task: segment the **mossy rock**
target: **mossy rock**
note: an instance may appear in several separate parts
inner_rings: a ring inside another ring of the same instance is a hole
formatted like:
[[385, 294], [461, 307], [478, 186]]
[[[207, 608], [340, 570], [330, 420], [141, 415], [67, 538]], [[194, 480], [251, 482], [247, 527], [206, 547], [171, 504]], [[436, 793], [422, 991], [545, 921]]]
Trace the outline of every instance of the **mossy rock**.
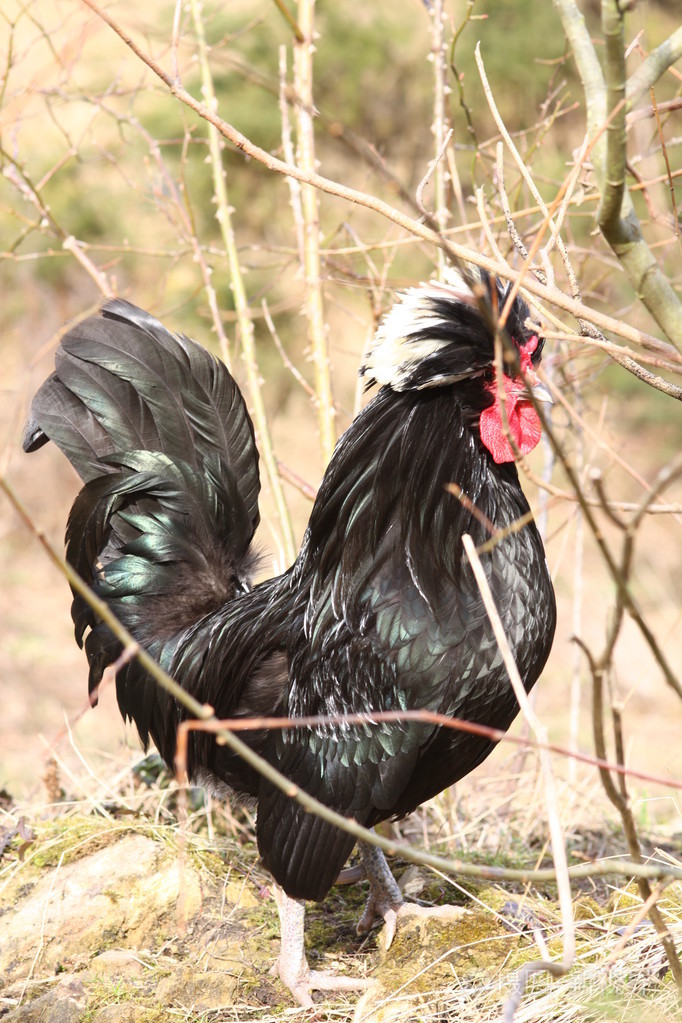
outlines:
[[[3, 938], [0, 949], [0, 973], [8, 983], [19, 981], [31, 971], [34, 976], [84, 965], [96, 954], [112, 947], [140, 948], [153, 943], [161, 930], [173, 934], [180, 925], [198, 914], [202, 899], [200, 877], [189, 862], [184, 863], [163, 844], [143, 835], [128, 833], [90, 854], [67, 862], [63, 855], [54, 867], [39, 866], [34, 860], [23, 864], [4, 890], [1, 902]], [[17, 897], [19, 888], [24, 892], [22, 899]]]
[[134, 830], [128, 825], [112, 824], [96, 816], [81, 816], [75, 815], [67, 818], [59, 818], [53, 821], [42, 822], [34, 828], [34, 837], [30, 849], [30, 860], [33, 866], [40, 868], [68, 864], [93, 854], [117, 842], [122, 835]]
[[408, 916], [402, 920], [390, 949], [385, 952], [375, 975], [380, 984], [389, 989], [398, 987], [412, 991], [430, 990], [452, 978], [454, 971], [459, 977], [493, 973], [507, 962], [511, 953], [530, 946], [526, 937], [509, 929], [501, 920], [488, 912], [467, 910], [460, 907], [442, 907], [431, 915]]
[[574, 904], [574, 920], [578, 922], [587, 922], [591, 920], [603, 920], [604, 910], [595, 899], [590, 896], [582, 895], [575, 899]]
[[[511, 954], [529, 946], [528, 938], [509, 930], [499, 918], [483, 910], [470, 911], [459, 907], [448, 906], [427, 915], [421, 914], [402, 918], [393, 942], [388, 950], [383, 953], [381, 962], [374, 974], [374, 984], [361, 998], [356, 1008], [355, 1019], [373, 1023], [388, 1023], [395, 1019], [418, 1018], [421, 1002], [432, 1003], [434, 992], [451, 985], [453, 981], [494, 975], [502, 968]], [[411, 1007], [407, 1015], [406, 999]], [[538, 954], [531, 948], [531, 958]]]
[[642, 901], [638, 886], [636, 882], [632, 881], [627, 885], [612, 892], [607, 902], [606, 908], [608, 912], [618, 916], [620, 922], [626, 921], [629, 915], [633, 915], [640, 908]]

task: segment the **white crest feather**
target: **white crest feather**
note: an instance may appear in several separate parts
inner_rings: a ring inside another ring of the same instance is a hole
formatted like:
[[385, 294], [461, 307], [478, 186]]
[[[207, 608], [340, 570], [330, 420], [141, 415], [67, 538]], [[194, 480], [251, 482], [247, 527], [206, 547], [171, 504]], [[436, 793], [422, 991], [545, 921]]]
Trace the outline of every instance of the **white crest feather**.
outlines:
[[[445, 345], [445, 341], [424, 339], [418, 342], [413, 340], [414, 335], [442, 323], [442, 317], [434, 314], [433, 301], [444, 299], [469, 305], [475, 305], [475, 299], [472, 291], [461, 273], [453, 268], [446, 268], [443, 281], [432, 280], [402, 292], [396, 302], [383, 319], [368, 350], [362, 372], [380, 385], [389, 385], [395, 390], [403, 390], [409, 376], [410, 367], [426, 358]], [[480, 272], [476, 266], [470, 264], [469, 271], [473, 280], [480, 280]], [[442, 384], [446, 380], [433, 378], [427, 386]]]

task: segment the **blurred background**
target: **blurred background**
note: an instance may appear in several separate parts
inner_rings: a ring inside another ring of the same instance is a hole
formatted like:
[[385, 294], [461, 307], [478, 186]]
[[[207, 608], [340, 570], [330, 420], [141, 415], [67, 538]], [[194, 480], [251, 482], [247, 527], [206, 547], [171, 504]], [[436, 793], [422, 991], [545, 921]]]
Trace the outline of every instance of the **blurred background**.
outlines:
[[[222, 152], [233, 236], [254, 332], [254, 352], [246, 351], [237, 317], [225, 236], [218, 221], [206, 123], [170, 95], [169, 90], [93, 11], [75, 0], [6, 0], [3, 4], [0, 181], [0, 466], [39, 531], [61, 552], [65, 520], [79, 481], [51, 445], [28, 458], [19, 449], [29, 399], [51, 368], [60, 333], [70, 322], [96, 310], [108, 292], [123, 295], [227, 358], [252, 407], [256, 389], [265, 409], [296, 541], [300, 540], [326, 458], [319, 437], [319, 404], [310, 345], [296, 188], [225, 143]], [[493, 4], [446, 4], [445, 120], [455, 130], [447, 155], [447, 231], [452, 239], [491, 256], [491, 237], [513, 265], [521, 265], [504, 224], [495, 170], [497, 131], [473, 57], [477, 40], [499, 111], [546, 201], [554, 199], [585, 136], [585, 101], [554, 6], [523, 0], [498, 0]], [[428, 5], [414, 0], [350, 1], [318, 7], [314, 59], [315, 155], [320, 173], [415, 215], [415, 196], [434, 154], [434, 22]], [[73, 642], [68, 585], [3, 495], [0, 499], [0, 787], [18, 801], [44, 800], [45, 764], [56, 757], [66, 788], [70, 772], [95, 779], [127, 763], [138, 745], [119, 720], [112, 689], [104, 691], [98, 709], [87, 710], [85, 657]], [[583, 480], [599, 468], [609, 499], [636, 504], [682, 445], [680, 404], [629, 375], [598, 348], [558, 339], [548, 344], [545, 363], [568, 402], [554, 407], [554, 428]], [[395, 224], [361, 207], [321, 193], [319, 199], [322, 292], [337, 435], [364, 399], [356, 377], [363, 349], [395, 292], [434, 273], [435, 253]], [[596, 655], [604, 642], [616, 588], [572, 501], [545, 495], [536, 484], [543, 478], [566, 490], [546, 444], [534, 451], [524, 489], [543, 520], [559, 604], [559, 627], [553, 653], [537, 691], [537, 709], [555, 743], [592, 751], [590, 674], [572, 637], [578, 635]], [[281, 159], [296, 145], [291, 27], [273, 0], [237, 0], [203, 6], [203, 30], [220, 114], [258, 146]], [[627, 620], [614, 650], [609, 697], [623, 709], [627, 763], [664, 778], [682, 778], [681, 705], [636, 627]], [[659, 125], [650, 115], [631, 125], [631, 185], [648, 240], [672, 283], [680, 285], [679, 187], [682, 116], [674, 103]], [[637, 534], [632, 586], [646, 620], [678, 676], [682, 673], [681, 487], [679, 481], [663, 492]], [[587, 303], [635, 327], [659, 335], [594, 226], [597, 193], [586, 165], [561, 230]], [[128, 35], [197, 99], [203, 94], [196, 28], [189, 11], [157, 0], [141, 5], [122, 0], [106, 10]], [[680, 24], [676, 3], [640, 3], [628, 20], [629, 72]], [[631, 785], [641, 823], [682, 832], [677, 792], [651, 781]], [[284, 568], [288, 555], [281, 516], [265, 479], [260, 537], [264, 573]], [[575, 812], [604, 814], [604, 801], [595, 772], [557, 758]], [[522, 177], [507, 156], [505, 183], [518, 231], [528, 244], [542, 219]], [[659, 104], [680, 96], [682, 77], [673, 67], [656, 88]], [[503, 745], [482, 769], [488, 779], [507, 771], [513, 751]], [[600, 51], [597, 1], [580, 5]], [[602, 513], [602, 525], [614, 551], [620, 550], [621, 531]], [[422, 202], [434, 209], [433, 184], [425, 182]], [[556, 285], [568, 292], [565, 272], [557, 260]]]

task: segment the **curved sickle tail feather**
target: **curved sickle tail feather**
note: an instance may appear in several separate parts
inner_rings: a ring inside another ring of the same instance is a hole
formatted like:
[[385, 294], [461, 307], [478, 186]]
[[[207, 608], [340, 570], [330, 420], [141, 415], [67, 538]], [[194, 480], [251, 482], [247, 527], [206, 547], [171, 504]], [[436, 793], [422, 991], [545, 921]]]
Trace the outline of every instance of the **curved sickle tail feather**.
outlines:
[[[85, 483], [71, 510], [67, 528], [67, 559], [139, 642], [167, 667], [183, 631], [248, 587], [254, 559], [249, 547], [258, 521], [258, 457], [251, 421], [238, 387], [223, 364], [195, 342], [170, 333], [159, 321], [126, 301], [116, 299], [66, 334], [56, 355], [56, 368], [34, 397], [22, 446], [29, 453], [51, 440], [64, 452]], [[175, 704], [132, 662], [117, 676], [117, 696], [122, 713], [135, 721], [145, 745], [151, 733], [165, 758], [173, 756], [177, 718]], [[72, 613], [78, 644], [85, 647], [90, 667], [90, 691], [96, 690], [105, 668], [120, 655], [121, 645], [80, 596], [74, 593]]]

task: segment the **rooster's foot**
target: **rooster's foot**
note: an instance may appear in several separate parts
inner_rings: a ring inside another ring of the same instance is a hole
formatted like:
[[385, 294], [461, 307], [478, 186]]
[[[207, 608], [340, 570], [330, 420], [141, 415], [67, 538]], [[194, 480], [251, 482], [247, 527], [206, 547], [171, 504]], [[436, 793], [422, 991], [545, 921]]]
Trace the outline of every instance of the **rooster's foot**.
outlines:
[[398, 915], [405, 905], [402, 894], [380, 848], [360, 842], [359, 847], [362, 855], [365, 874], [370, 883], [370, 893], [364, 912], [357, 925], [356, 930], [359, 935], [367, 934], [378, 916], [383, 918], [385, 925], [383, 940], [386, 948], [390, 947], [396, 932]]
[[281, 948], [276, 970], [282, 982], [288, 987], [296, 1001], [302, 1006], [308, 1008], [314, 1005], [311, 990], [359, 990], [369, 986], [370, 980], [335, 975], [327, 972], [310, 969], [305, 955], [304, 944], [304, 931], [305, 903], [291, 898], [275, 883], [273, 889], [278, 908], [281, 927]]
[[411, 917], [434, 918], [450, 922], [461, 918], [468, 910], [450, 905], [425, 907], [415, 903], [405, 902], [399, 887], [392, 874], [382, 851], [377, 847], [361, 843], [360, 848], [362, 855], [365, 874], [370, 883], [370, 894], [363, 914], [357, 925], [357, 933], [361, 935], [367, 934], [378, 916], [383, 917], [385, 925], [382, 937], [383, 948], [387, 951], [392, 943], [399, 923]]

